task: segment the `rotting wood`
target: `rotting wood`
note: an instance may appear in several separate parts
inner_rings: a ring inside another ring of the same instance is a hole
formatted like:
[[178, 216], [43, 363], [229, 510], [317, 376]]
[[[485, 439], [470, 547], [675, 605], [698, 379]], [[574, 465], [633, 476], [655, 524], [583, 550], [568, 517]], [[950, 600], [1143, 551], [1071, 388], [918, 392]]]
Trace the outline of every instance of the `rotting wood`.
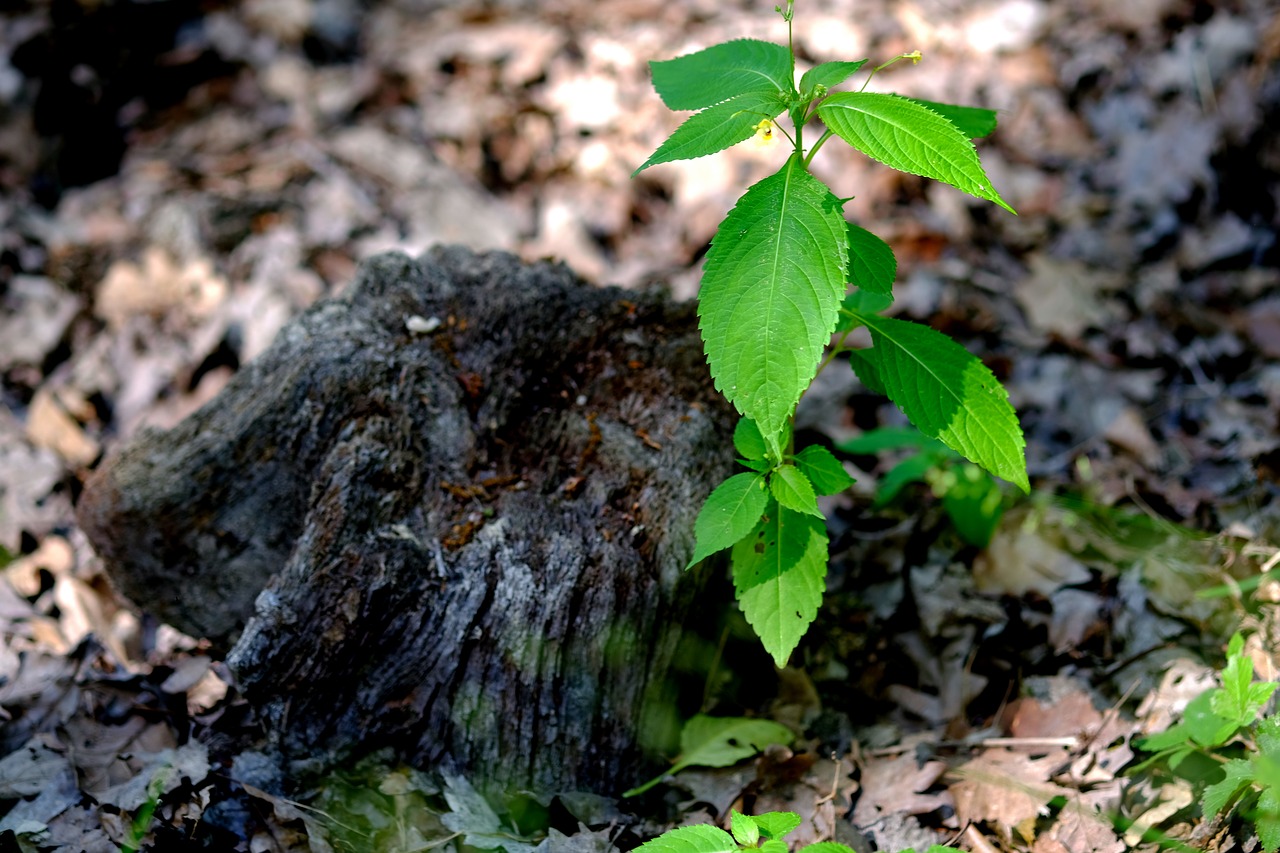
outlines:
[[663, 295], [592, 288], [561, 267], [449, 248], [415, 259], [392, 253], [366, 261], [346, 296], [316, 305], [286, 327], [268, 352], [241, 371], [217, 399], [170, 432], [143, 431], [94, 473], [78, 506], [79, 519], [124, 595], [182, 630], [230, 648], [227, 661], [292, 775], [303, 779], [387, 744], [419, 766], [445, 761], [490, 785], [617, 793], [669, 728], [673, 687], [668, 677], [701, 574], [682, 572], [692, 548], [692, 522], [707, 492], [731, 470], [731, 417], [707, 379], [692, 305], [674, 304]]

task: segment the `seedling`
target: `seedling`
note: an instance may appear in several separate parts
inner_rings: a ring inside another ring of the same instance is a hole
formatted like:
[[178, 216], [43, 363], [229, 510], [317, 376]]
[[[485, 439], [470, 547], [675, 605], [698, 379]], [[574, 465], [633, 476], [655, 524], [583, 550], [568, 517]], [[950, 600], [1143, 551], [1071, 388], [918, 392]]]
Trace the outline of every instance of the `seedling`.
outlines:
[[[751, 39], [734, 40], [669, 60], [650, 62], [655, 90], [672, 110], [697, 110], [636, 171], [667, 162], [713, 154], [755, 136], [766, 145], [787, 139], [791, 149], [780, 170], [749, 187], [720, 225], [706, 257], [699, 297], [700, 328], [714, 385], [743, 416], [733, 439], [746, 471], [730, 477], [710, 494], [695, 523], [696, 547], [689, 566], [729, 548], [738, 604], [778, 666], [784, 666], [818, 611], [824, 589], [829, 540], [816, 497], [841, 491], [853, 482], [830, 452], [815, 446], [796, 452], [791, 433], [797, 402], [820, 370], [844, 352], [863, 384], [893, 400], [918, 429], [984, 469], [1029, 491], [1023, 437], [1006, 392], [985, 365], [953, 340], [929, 327], [880, 315], [891, 303], [898, 262], [887, 243], [843, 216], [844, 201], [808, 171], [814, 156], [833, 136], [894, 169], [944, 182], [1013, 212], [991, 185], [971, 141], [995, 129], [995, 112], [866, 91], [866, 81], [899, 60], [920, 61], [920, 52], [898, 56], [874, 68], [857, 91], [834, 91], [865, 66], [867, 60], [825, 62], [803, 73], [797, 87], [791, 33], [793, 0], [785, 6], [776, 8], [788, 25], [788, 47]], [[866, 326], [873, 345], [862, 350], [845, 346], [851, 331]], [[818, 120], [826, 127], [810, 148], [805, 146], [805, 131]], [[791, 130], [777, 121], [785, 113]]]
[[[765, 853], [787, 853], [788, 848], [783, 838], [798, 828], [802, 822], [800, 816], [791, 812], [771, 812], [751, 817], [731, 810], [731, 833], [714, 826], [694, 825], [673, 829], [639, 847], [637, 853], [742, 853], [759, 850]], [[854, 853], [850, 847], [836, 842], [824, 841], [810, 844], [798, 849], [798, 853]], [[932, 844], [927, 853], [945, 853], [952, 848]]]
[[1255, 681], [1254, 665], [1244, 650], [1244, 638], [1238, 633], [1229, 641], [1227, 662], [1221, 674], [1221, 687], [1209, 688], [1186, 705], [1181, 721], [1167, 730], [1141, 739], [1136, 745], [1151, 756], [1129, 771], [1133, 774], [1152, 767], [1163, 767], [1200, 785], [1200, 808], [1206, 819], [1237, 812], [1251, 820], [1264, 850], [1273, 853], [1280, 848], [1280, 716], [1260, 717], [1278, 686], [1275, 681]]

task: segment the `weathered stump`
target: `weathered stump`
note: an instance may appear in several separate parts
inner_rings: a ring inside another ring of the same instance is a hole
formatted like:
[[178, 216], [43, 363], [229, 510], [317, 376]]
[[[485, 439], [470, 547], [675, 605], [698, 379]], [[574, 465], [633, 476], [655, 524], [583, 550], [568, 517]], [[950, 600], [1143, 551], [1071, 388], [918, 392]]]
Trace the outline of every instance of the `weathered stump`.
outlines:
[[318, 304], [284, 328], [268, 352], [241, 371], [217, 399], [170, 432], [144, 431], [94, 473], [79, 503], [80, 520], [124, 595], [186, 632], [232, 644], [227, 661], [291, 771], [305, 776], [387, 744], [420, 766], [445, 761], [492, 785], [613, 791], [635, 779], [644, 754], [645, 726], [670, 714], [669, 671], [683, 624], [694, 608], [698, 574], [681, 571], [692, 549], [692, 522], [709, 489], [729, 472], [731, 417], [709, 382], [692, 309], [661, 296], [585, 286], [559, 265], [523, 265], [511, 256], [444, 248], [417, 260], [390, 253], [365, 262], [347, 295]]

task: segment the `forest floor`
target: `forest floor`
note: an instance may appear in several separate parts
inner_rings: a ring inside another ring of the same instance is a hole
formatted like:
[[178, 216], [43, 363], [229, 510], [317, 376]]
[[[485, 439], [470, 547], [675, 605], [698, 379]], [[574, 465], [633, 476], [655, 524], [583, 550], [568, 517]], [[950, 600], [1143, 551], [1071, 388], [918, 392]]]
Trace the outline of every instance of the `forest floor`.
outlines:
[[[804, 0], [796, 4], [795, 45], [802, 62], [924, 53], [879, 75], [874, 85], [935, 100], [997, 108], [1001, 125], [979, 154], [1018, 217], [828, 145], [813, 168], [850, 202], [846, 213], [892, 243], [901, 264], [894, 311], [959, 338], [1006, 382], [1026, 434], [1033, 495], [1013, 497], [987, 547], [966, 546], [929, 488], [913, 484], [885, 507], [873, 498], [900, 455], [843, 455], [858, 485], [825, 505], [834, 542], [826, 602], [791, 666], [763, 684], [730, 661], [706, 711], [768, 715], [803, 733], [795, 746], [728, 769], [685, 770], [639, 801], [558, 797], [549, 834], [509, 810], [507, 852], [627, 848], [675, 823], [725, 822], [730, 809], [792, 810], [804, 818], [795, 841], [836, 840], [869, 851], [952, 843], [961, 849], [1083, 853], [1178, 847], [1215, 851], [1260, 849], [1252, 823], [1201, 809], [1205, 772], [1141, 763], [1140, 737], [1167, 730], [1222, 669], [1228, 637], [1239, 630], [1260, 679], [1276, 680], [1280, 648], [1280, 14], [1266, 1]], [[227, 752], [252, 717], [207, 645], [135, 613], [114, 596], [72, 512], [83, 480], [105, 453], [144, 425], [168, 427], [206, 402], [302, 308], [344, 287], [361, 258], [390, 247], [416, 253], [439, 241], [563, 260], [587, 280], [695, 294], [701, 255], [742, 188], [777, 169], [777, 154], [742, 145], [719, 156], [631, 173], [678, 123], [651, 90], [646, 63], [735, 37], [786, 38], [772, 2], [709, 0], [389, 0], [366, 9], [354, 0], [64, 4], [56, 27], [46, 0], [29, 0], [0, 20], [0, 790], [0, 849], [100, 851], [186, 838], [192, 846], [226, 850], [427, 849], [488, 807], [425, 773], [366, 765], [302, 805], [248, 785], [253, 771]], [[827, 370], [801, 405], [801, 438], [834, 446], [903, 417], [844, 370]]]

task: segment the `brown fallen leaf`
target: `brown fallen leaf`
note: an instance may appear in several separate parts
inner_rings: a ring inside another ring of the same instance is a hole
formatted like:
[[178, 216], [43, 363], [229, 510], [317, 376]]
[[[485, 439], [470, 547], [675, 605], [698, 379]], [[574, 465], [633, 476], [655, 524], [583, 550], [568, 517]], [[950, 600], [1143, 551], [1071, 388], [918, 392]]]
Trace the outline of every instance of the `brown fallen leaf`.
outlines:
[[78, 422], [68, 413], [67, 409], [48, 386], [42, 386], [36, 393], [29, 408], [26, 433], [33, 445], [54, 451], [70, 468], [77, 469], [86, 467], [96, 459], [101, 449], [98, 442], [86, 434]]
[[860, 779], [861, 793], [854, 808], [853, 823], [860, 827], [869, 826], [885, 815], [892, 813], [914, 815], [928, 813], [940, 808], [953, 805], [949, 791], [929, 791], [948, 769], [946, 763], [938, 760], [918, 761], [912, 749], [891, 757], [871, 757], [862, 765]]

